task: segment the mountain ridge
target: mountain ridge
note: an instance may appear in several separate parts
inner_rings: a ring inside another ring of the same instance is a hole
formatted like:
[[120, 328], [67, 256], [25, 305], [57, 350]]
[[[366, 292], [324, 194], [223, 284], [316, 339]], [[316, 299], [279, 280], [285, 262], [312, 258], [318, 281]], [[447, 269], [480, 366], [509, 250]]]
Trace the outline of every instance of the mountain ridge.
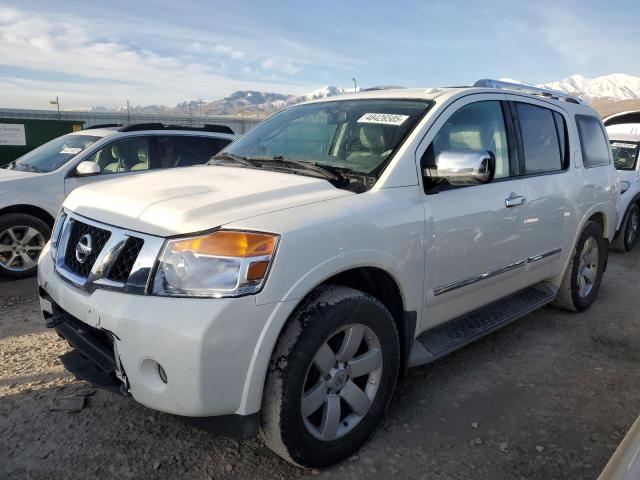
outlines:
[[[298, 103], [316, 99], [327, 98], [354, 90], [335, 86], [326, 86], [304, 94], [292, 94], [246, 90], [240, 90], [220, 99], [204, 102], [183, 102], [171, 107], [163, 105], [136, 106], [129, 109], [132, 114], [144, 114], [182, 116], [226, 116], [233, 115], [262, 117]], [[622, 73], [614, 73], [593, 78], [575, 74], [558, 81], [540, 83], [537, 87], [559, 90], [580, 97], [593, 104], [604, 104], [615, 102], [640, 101], [640, 77]], [[126, 112], [126, 107], [109, 108], [99, 107], [91, 107], [83, 111], [106, 112]], [[505, 77], [504, 80], [520, 83], [526, 83]]]

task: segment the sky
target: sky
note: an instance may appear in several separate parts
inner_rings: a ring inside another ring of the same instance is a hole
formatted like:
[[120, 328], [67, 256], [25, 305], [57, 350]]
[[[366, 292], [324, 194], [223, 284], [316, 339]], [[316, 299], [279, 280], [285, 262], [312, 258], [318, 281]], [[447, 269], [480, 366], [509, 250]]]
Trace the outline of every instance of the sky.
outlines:
[[532, 0], [527, 2], [502, 0], [366, 1], [324, 1], [320, 3], [285, 1], [112, 0], [100, 2], [68, 0], [0, 0], [0, 107], [50, 109], [49, 99], [59, 96], [62, 109], [95, 106], [115, 107], [125, 105], [175, 104], [196, 99], [215, 100], [238, 90], [256, 90], [297, 94], [329, 85], [353, 88], [353, 77], [359, 86], [394, 85], [410, 87], [472, 84], [478, 78], [508, 77], [531, 83], [555, 81], [576, 73], [591, 77], [612, 73], [640, 74], [640, 3], [636, 0]]

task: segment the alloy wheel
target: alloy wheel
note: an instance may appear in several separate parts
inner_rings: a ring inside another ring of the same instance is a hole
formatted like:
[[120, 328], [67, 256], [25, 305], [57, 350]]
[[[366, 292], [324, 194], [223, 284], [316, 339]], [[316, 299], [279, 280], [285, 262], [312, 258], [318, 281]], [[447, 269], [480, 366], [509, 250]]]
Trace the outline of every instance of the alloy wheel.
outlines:
[[359, 424], [368, 411], [378, 391], [383, 367], [383, 357], [379, 339], [372, 329], [362, 324], [350, 324], [334, 332], [320, 347], [316, 353], [306, 375], [301, 403], [301, 411], [305, 426], [312, 435], [320, 440], [329, 441], [337, 439], [345, 435]]
[[593, 288], [597, 277], [598, 269], [599, 252], [597, 240], [592, 235], [585, 240], [581, 253], [577, 278], [579, 296], [584, 297], [588, 296]]
[[33, 227], [23, 226], [12, 226], [0, 233], [0, 267], [10, 271], [21, 272], [29, 270], [35, 267], [39, 256], [46, 243], [43, 234]]

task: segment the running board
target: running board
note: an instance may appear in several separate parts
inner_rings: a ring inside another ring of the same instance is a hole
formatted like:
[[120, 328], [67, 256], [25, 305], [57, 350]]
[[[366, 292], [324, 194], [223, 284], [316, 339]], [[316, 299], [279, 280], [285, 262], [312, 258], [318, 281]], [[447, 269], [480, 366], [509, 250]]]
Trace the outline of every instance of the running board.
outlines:
[[556, 295], [555, 288], [544, 282], [511, 295], [489, 305], [430, 330], [422, 333], [414, 340], [408, 364], [409, 368], [432, 362], [520, 318], [553, 301]]

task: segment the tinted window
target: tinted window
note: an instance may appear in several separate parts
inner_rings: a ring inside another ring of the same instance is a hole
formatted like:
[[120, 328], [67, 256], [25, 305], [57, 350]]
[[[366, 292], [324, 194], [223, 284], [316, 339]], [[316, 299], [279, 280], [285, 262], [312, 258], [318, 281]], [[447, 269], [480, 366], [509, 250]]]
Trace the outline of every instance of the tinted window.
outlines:
[[494, 154], [496, 161], [496, 170], [494, 178], [502, 178], [510, 176], [509, 159], [509, 150], [502, 106], [499, 101], [481, 101], [464, 106], [457, 111], [449, 118], [436, 135], [432, 144], [433, 152], [428, 154], [434, 156], [436, 166], [439, 153], [449, 150], [469, 150], [488, 151]]
[[582, 151], [583, 165], [587, 168], [603, 165], [610, 164], [609, 153], [609, 146], [600, 120], [596, 117], [584, 115], [577, 115], [576, 120]]
[[[525, 173], [537, 173], [562, 170], [563, 158], [562, 152], [564, 141], [564, 131], [562, 137], [562, 145], [559, 137], [554, 112], [546, 108], [523, 103], [515, 103], [518, 116], [523, 147], [525, 169]], [[564, 129], [564, 121], [560, 119], [563, 123], [562, 128]]]
[[214, 155], [231, 142], [226, 139], [206, 137], [174, 136], [168, 136], [164, 137], [157, 137], [156, 142], [156, 168], [170, 168], [195, 165], [204, 164]]
[[95, 161], [99, 166], [102, 174], [110, 174], [146, 170], [150, 169], [149, 144], [148, 137], [129, 137], [111, 142], [99, 150], [86, 161]]
[[639, 144], [631, 142], [611, 141], [611, 147], [615, 168], [619, 170], [634, 170], [635, 168], [639, 150]]

